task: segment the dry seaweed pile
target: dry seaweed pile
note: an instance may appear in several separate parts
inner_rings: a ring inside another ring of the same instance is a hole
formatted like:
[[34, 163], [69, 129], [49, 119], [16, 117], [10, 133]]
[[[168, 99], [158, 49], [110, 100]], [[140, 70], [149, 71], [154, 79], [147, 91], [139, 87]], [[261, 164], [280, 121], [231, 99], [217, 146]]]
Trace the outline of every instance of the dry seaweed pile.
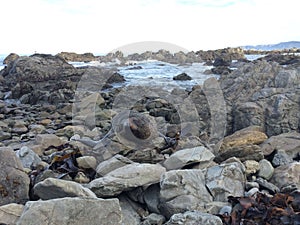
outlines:
[[233, 209], [230, 215], [226, 214], [222, 215], [219, 215], [225, 225], [300, 225], [300, 191], [295, 191], [290, 193], [278, 193], [271, 197], [265, 194], [261, 193], [257, 193], [255, 197], [229, 197], [229, 201], [232, 205]]

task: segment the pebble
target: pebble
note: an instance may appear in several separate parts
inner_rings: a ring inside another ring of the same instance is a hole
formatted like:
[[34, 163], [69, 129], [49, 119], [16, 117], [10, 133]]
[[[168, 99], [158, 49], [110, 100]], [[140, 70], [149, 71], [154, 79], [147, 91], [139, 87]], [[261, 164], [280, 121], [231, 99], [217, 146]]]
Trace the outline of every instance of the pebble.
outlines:
[[264, 159], [263, 159], [259, 161], [259, 169], [258, 176], [259, 176], [267, 180], [269, 180], [272, 176], [274, 172], [274, 169], [272, 165], [268, 160]]
[[259, 163], [257, 161], [253, 160], [246, 160], [243, 164], [245, 165], [246, 171], [246, 175], [248, 176], [252, 174], [255, 174], [259, 169]]

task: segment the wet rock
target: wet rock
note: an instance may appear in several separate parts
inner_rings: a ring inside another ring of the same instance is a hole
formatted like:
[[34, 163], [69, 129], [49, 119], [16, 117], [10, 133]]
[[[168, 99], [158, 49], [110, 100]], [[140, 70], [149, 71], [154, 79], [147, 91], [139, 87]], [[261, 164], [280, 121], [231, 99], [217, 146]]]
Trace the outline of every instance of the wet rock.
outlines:
[[72, 197], [85, 197], [96, 198], [95, 194], [87, 188], [84, 188], [82, 185], [75, 182], [64, 180], [52, 178], [47, 178], [41, 182], [37, 183], [33, 188], [35, 195], [39, 196], [41, 199], [46, 200], [57, 198]]
[[13, 149], [6, 147], [2, 147], [0, 150], [0, 178], [1, 176], [0, 184], [0, 205], [3, 205], [11, 203], [22, 203], [26, 202], [29, 198], [28, 194], [29, 192], [29, 178], [24, 171], [22, 164], [16, 155]]
[[125, 157], [121, 155], [116, 155], [111, 158], [107, 160], [102, 162], [98, 165], [96, 169], [97, 175], [99, 177], [104, 176], [110, 172], [117, 169], [122, 167], [126, 165], [134, 163], [134, 162]]
[[245, 184], [245, 178], [243, 169], [240, 163], [228, 163], [225, 164], [214, 166], [207, 169], [206, 178], [206, 185], [210, 191], [211, 194], [213, 195], [214, 201], [227, 201], [227, 196], [243, 196], [244, 192]]
[[114, 224], [117, 225], [122, 225], [122, 215], [121, 210], [118, 199], [107, 199], [75, 198], [62, 198], [60, 199], [56, 199], [44, 201], [31, 201], [26, 203], [25, 208], [20, 218], [17, 223], [19, 225], [26, 225], [30, 224], [34, 225], [55, 224], [67, 225], [68, 224], [79, 225], [86, 224], [95, 225], [99, 225], [99, 222], [104, 225]]
[[221, 225], [223, 224], [221, 219], [219, 217], [206, 213], [205, 213], [198, 211], [187, 211], [189, 212], [180, 213], [173, 215], [170, 219], [166, 224], [167, 225], [171, 225], [190, 224], [198, 224], [217, 225]]
[[104, 197], [115, 196], [119, 194], [124, 191], [127, 191], [140, 186], [149, 185], [154, 183], [158, 183], [161, 175], [165, 172], [165, 168], [157, 164], [143, 164], [133, 163], [135, 164], [130, 164], [117, 169], [107, 174], [103, 178], [98, 178], [90, 182], [87, 186], [90, 189], [99, 197]]
[[299, 162], [295, 162], [288, 165], [278, 166], [280, 167], [275, 168], [274, 173], [270, 181], [274, 184], [280, 188], [282, 188], [287, 185], [294, 184], [296, 185], [299, 190], [300, 188], [300, 164]]
[[28, 147], [26, 146], [22, 146], [20, 150], [16, 151], [16, 154], [17, 156], [20, 160], [24, 168], [36, 168], [38, 164], [42, 161], [40, 157], [32, 150]]
[[205, 174], [200, 170], [193, 170], [174, 170], [166, 172], [162, 175], [160, 185], [161, 189], [160, 194], [160, 204], [159, 209], [163, 215], [169, 218], [176, 213], [183, 212], [191, 210], [203, 210], [206, 203], [212, 202], [212, 197], [206, 188], [205, 183]]
[[185, 149], [177, 151], [164, 161], [163, 165], [167, 168], [167, 170], [179, 169], [191, 164], [200, 163], [206, 163], [210, 162], [214, 159], [214, 155], [212, 154], [210, 150], [209, 150], [203, 146], [197, 146], [199, 147]]
[[259, 169], [258, 176], [259, 176], [267, 180], [269, 180], [272, 176], [274, 172], [274, 169], [272, 165], [268, 160], [264, 159], [263, 158], [260, 162], [259, 160]]
[[21, 215], [23, 211], [24, 207], [24, 205], [12, 203], [6, 205], [0, 206], [0, 224], [4, 224], [11, 225], [16, 224], [17, 221]]
[[180, 80], [181, 81], [192, 80], [192, 76], [191, 78], [188, 74], [184, 73], [182, 73], [173, 77], [173, 80]]

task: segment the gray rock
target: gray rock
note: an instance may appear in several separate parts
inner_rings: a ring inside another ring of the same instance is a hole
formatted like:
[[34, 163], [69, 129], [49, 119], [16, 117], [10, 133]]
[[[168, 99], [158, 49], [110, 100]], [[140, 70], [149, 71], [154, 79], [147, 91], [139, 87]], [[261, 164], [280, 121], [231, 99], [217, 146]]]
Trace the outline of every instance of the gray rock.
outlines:
[[276, 154], [274, 156], [272, 160], [272, 163], [274, 167], [276, 167], [280, 166], [287, 165], [293, 162], [293, 159], [284, 151], [286, 150], [278, 150]]
[[214, 225], [221, 225], [223, 224], [221, 219], [218, 217], [210, 214], [197, 211], [189, 211], [182, 213], [173, 215], [167, 223], [164, 224], [167, 225], [180, 225], [184, 224], [189, 225], [197, 224]]
[[26, 146], [22, 146], [20, 150], [16, 151], [16, 154], [17, 156], [20, 160], [24, 168], [36, 168], [37, 165], [42, 161], [40, 157], [32, 150], [28, 147]]
[[10, 204], [4, 205], [0, 207], [0, 224], [6, 224], [11, 225], [16, 224], [17, 221], [21, 215], [23, 211], [24, 207], [24, 205], [12, 203]]
[[144, 191], [143, 199], [146, 205], [150, 212], [160, 214], [159, 208], [160, 198], [159, 200], [160, 191], [160, 187], [158, 184], [154, 184], [150, 186]]
[[222, 201], [226, 202], [228, 196], [243, 196], [245, 187], [245, 177], [242, 166], [238, 163], [229, 163], [221, 165], [214, 166], [207, 169], [206, 178], [206, 185], [212, 195], [213, 195], [214, 201]]
[[278, 193], [280, 190], [277, 186], [272, 183], [271, 183], [264, 179], [260, 177], [256, 179], [256, 181], [260, 186], [260, 188], [266, 189], [272, 194]]
[[98, 178], [89, 183], [87, 186], [89, 188], [99, 197], [104, 197], [115, 196], [119, 194], [124, 191], [132, 190], [134, 188], [142, 186], [151, 184], [158, 183], [162, 174], [166, 171], [165, 168], [158, 164], [143, 164], [133, 163], [135, 164], [130, 164], [117, 169], [105, 175], [104, 177]]
[[28, 175], [24, 171], [22, 164], [19, 159], [11, 148], [7, 147], [1, 147], [0, 150], [0, 195], [1, 196], [0, 201], [0, 205], [3, 205], [11, 203], [23, 203], [27, 201], [29, 197], [28, 195], [29, 191], [29, 183], [30, 183]]
[[99, 223], [105, 225], [113, 224], [116, 225], [122, 225], [122, 215], [121, 210], [118, 199], [102, 199], [80, 198], [62, 198], [60, 199], [56, 199], [44, 201], [30, 201], [26, 203], [25, 208], [20, 218], [17, 223], [17, 225], [34, 225], [55, 224], [66, 225], [70, 224], [77, 225], [87, 224], [94, 225], [99, 225]]
[[35, 144], [40, 145], [45, 149], [51, 146], [59, 146], [65, 143], [57, 136], [53, 134], [40, 134], [36, 136], [35, 140]]
[[102, 162], [98, 165], [96, 169], [97, 175], [99, 177], [103, 176], [114, 170], [122, 167], [126, 165], [134, 163], [134, 162], [125, 157], [121, 155], [117, 154], [111, 158]]
[[160, 199], [161, 203], [159, 209], [164, 216], [170, 218], [173, 214], [190, 210], [203, 210], [205, 204], [212, 201], [212, 197], [206, 188], [205, 183], [205, 174], [200, 170], [191, 169], [193, 170], [174, 170], [166, 172], [162, 175], [160, 185], [161, 189], [160, 194]]
[[198, 146], [198, 147], [180, 150], [171, 155], [170, 157], [165, 160], [163, 164], [167, 169], [168, 170], [179, 169], [184, 167], [185, 166], [196, 163], [206, 163], [211, 161], [214, 159], [214, 155], [208, 149], [203, 146]]
[[248, 190], [252, 189], [253, 188], [259, 188], [259, 184], [256, 182], [252, 182], [254, 181], [250, 182], [246, 182], [245, 189]]
[[288, 185], [295, 184], [298, 189], [300, 189], [300, 164], [299, 162], [295, 162], [289, 165], [280, 166], [276, 168], [275, 168], [273, 176], [271, 180], [270, 181], [280, 188], [284, 188], [283, 187]]
[[245, 197], [250, 197], [254, 196], [258, 191], [259, 193], [259, 189], [256, 187], [253, 188], [249, 190], [249, 191], [245, 193]]
[[268, 160], [264, 159], [263, 158], [260, 162], [259, 160], [259, 169], [258, 176], [259, 176], [267, 180], [269, 180], [272, 176], [274, 172], [274, 169], [272, 165]]
[[132, 201], [125, 195], [121, 195], [118, 197], [121, 209], [122, 215], [122, 225], [139, 225], [141, 222], [141, 217], [138, 212], [140, 210], [142, 210], [142, 207], [138, 205], [139, 204]]
[[285, 133], [275, 136], [270, 137], [270, 138], [260, 145], [264, 155], [269, 155], [276, 150], [278, 150], [278, 154], [283, 156], [275, 156], [279, 158], [273, 160], [275, 160], [276, 161], [274, 165], [282, 165], [288, 162], [294, 161], [292, 159], [298, 154], [300, 146], [300, 133], [296, 132], [292, 132], [288, 133]]
[[166, 220], [164, 216], [158, 214], [152, 213], [151, 214], [145, 217], [143, 222], [139, 225], [162, 225]]
[[41, 199], [46, 200], [57, 198], [72, 197], [85, 197], [96, 198], [96, 195], [91, 191], [87, 188], [85, 188], [81, 185], [78, 183], [71, 181], [64, 180], [52, 178], [48, 178], [43, 181], [36, 184], [33, 188], [35, 195], [39, 196]]
[[207, 203], [205, 206], [205, 211], [202, 211], [210, 214], [219, 214], [219, 213], [222, 209], [222, 208], [230, 206], [230, 203], [226, 202], [212, 201], [214, 202]]
[[76, 162], [78, 163], [78, 167], [81, 168], [86, 169], [93, 168], [91, 169], [96, 169], [97, 163], [97, 161], [95, 157], [91, 156], [84, 156], [76, 158]]

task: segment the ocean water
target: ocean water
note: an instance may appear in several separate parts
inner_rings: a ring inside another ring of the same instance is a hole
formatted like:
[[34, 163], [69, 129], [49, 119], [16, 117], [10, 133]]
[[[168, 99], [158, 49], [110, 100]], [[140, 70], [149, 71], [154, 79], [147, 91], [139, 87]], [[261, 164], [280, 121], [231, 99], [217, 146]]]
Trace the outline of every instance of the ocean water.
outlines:
[[5, 66], [3, 63], [4, 60], [7, 55], [1, 54], [0, 55], [0, 70], [2, 70]]
[[[169, 90], [175, 88], [180, 88], [189, 89], [196, 85], [201, 84], [207, 79], [211, 77], [215, 77], [217, 78], [220, 76], [212, 74], [210, 75], [205, 75], [204, 71], [212, 68], [213, 67], [203, 65], [205, 63], [195, 63], [187, 65], [179, 65], [171, 64], [159, 61], [155, 61], [146, 61], [138, 62], [133, 65], [118, 67], [119, 73], [125, 77], [127, 85], [133, 85], [150, 86], [161, 87]], [[192, 80], [186, 81], [181, 81], [173, 80], [174, 76], [181, 74], [181, 73], [185, 73], [192, 77]]]

